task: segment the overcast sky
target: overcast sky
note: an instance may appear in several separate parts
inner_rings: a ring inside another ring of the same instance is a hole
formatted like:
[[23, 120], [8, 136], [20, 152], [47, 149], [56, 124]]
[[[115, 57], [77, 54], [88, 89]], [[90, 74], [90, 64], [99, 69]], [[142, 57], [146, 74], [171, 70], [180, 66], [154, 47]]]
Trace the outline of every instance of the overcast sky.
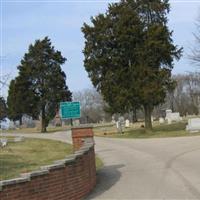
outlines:
[[[17, 67], [19, 64], [22, 57], [27, 50], [30, 43], [34, 43], [35, 40], [44, 38], [45, 36], [49, 36], [55, 48], [62, 52], [63, 56], [67, 58], [67, 62], [62, 67], [67, 76], [67, 84], [71, 91], [77, 91], [85, 88], [92, 87], [92, 85], [84, 69], [83, 62], [84, 57], [83, 56], [82, 51], [84, 47], [84, 38], [80, 29], [84, 22], [89, 22], [91, 16], [97, 15], [99, 13], [105, 12], [107, 6], [111, 1], [92, 0], [80, 1], [73, 0], [69, 1], [65, 0], [59, 1], [52, 1], [24, 0], [20, 1], [14, 0], [1, 0], [1, 26], [1, 36], [2, 40], [0, 45], [2, 50], [1, 55], [1, 75], [8, 74], [13, 78], [17, 75]], [[169, 15], [169, 26], [171, 30], [174, 30], [173, 39], [174, 37], [174, 43], [184, 47], [184, 55], [180, 61], [176, 63], [173, 72], [175, 74], [180, 73], [184, 73], [187, 71], [194, 71], [195, 67], [191, 65], [190, 61], [188, 60], [187, 55], [190, 51], [190, 47], [194, 44], [193, 34], [195, 31], [195, 22], [197, 19], [200, 6], [200, 1], [195, 1], [189, 0], [187, 1], [171, 0], [171, 11]], [[6, 96], [7, 92], [6, 87], [3, 91], [3, 95]]]

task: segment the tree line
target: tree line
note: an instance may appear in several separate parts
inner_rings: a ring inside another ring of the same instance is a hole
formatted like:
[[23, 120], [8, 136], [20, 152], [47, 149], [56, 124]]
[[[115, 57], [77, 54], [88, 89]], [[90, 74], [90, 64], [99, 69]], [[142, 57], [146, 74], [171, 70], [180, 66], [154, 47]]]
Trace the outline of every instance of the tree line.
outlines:
[[[144, 113], [146, 129], [152, 129], [151, 116], [154, 108], [168, 104], [173, 110], [180, 111], [181, 114], [192, 113], [199, 113], [199, 73], [193, 73], [186, 75], [182, 75], [172, 76], [172, 70], [174, 66], [174, 60], [178, 60], [182, 57], [183, 48], [177, 46], [174, 42], [172, 37], [173, 31], [169, 29], [167, 16], [170, 11], [170, 5], [168, 0], [122, 0], [119, 2], [109, 4], [106, 12], [92, 17], [89, 24], [84, 23], [81, 29], [85, 38], [85, 45], [83, 50], [84, 56], [84, 66], [92, 82], [98, 93], [87, 91], [80, 93], [75, 93], [74, 98], [76, 100], [80, 99], [82, 105], [82, 111], [85, 117], [85, 122], [96, 122], [106, 116], [104, 110], [110, 114], [119, 113], [123, 114], [132, 112], [136, 120], [137, 110], [142, 110]], [[67, 61], [61, 54], [61, 52], [54, 49], [49, 38], [47, 36], [42, 40], [36, 40], [35, 43], [30, 45], [28, 51], [24, 56], [18, 68], [19, 73], [17, 77], [10, 82], [7, 102], [8, 108], [6, 112], [10, 119], [17, 120], [21, 120], [22, 114], [26, 113], [36, 119], [41, 118], [42, 124], [41, 132], [45, 132], [49, 121], [54, 117], [60, 101], [72, 101], [72, 94], [66, 84], [66, 76], [60, 67]], [[198, 44], [200, 40], [197, 33], [195, 37], [197, 41], [197, 47], [195, 47], [190, 57], [198, 66], [199, 62], [200, 52]], [[2, 98], [1, 111], [5, 107]], [[101, 116], [93, 113], [103, 113]]]

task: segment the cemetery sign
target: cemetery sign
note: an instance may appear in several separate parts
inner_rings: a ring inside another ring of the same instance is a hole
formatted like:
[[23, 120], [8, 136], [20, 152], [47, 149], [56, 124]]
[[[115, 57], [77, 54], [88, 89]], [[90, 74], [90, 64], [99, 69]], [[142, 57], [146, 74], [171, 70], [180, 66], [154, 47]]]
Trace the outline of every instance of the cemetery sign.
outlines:
[[62, 119], [71, 119], [80, 118], [80, 102], [61, 102], [60, 105], [60, 115]]

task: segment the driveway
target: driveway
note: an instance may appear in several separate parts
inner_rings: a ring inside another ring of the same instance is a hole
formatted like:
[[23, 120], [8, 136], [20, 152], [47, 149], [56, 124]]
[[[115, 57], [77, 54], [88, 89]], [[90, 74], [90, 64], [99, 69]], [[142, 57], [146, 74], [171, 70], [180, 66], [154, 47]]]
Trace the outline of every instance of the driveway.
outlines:
[[[96, 152], [101, 157], [104, 162], [104, 167], [100, 170], [98, 172], [97, 186], [88, 197], [87, 200], [94, 199], [98, 199], [109, 200], [113, 199], [117, 200], [134, 199], [200, 199], [200, 139], [199, 135], [194, 137], [188, 137], [153, 139], [125, 139], [95, 138], [96, 144]], [[21, 134], [27, 137], [46, 138], [67, 142], [71, 142], [71, 136], [70, 132], [60, 132], [52, 134]]]

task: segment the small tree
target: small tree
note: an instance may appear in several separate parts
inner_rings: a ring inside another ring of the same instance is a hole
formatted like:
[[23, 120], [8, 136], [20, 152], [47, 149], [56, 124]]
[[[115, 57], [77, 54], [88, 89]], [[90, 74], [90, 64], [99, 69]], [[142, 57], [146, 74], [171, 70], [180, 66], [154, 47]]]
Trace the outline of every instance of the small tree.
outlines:
[[[19, 106], [19, 113], [29, 114], [34, 117], [40, 115], [41, 119], [41, 132], [46, 132], [46, 128], [49, 122], [55, 115], [60, 101], [71, 101], [71, 93], [66, 85], [66, 77], [65, 73], [61, 70], [61, 65], [65, 63], [66, 59], [61, 55], [61, 52], [55, 50], [51, 43], [49, 38], [46, 37], [42, 40], [36, 40], [34, 44], [29, 46], [29, 51], [25, 54], [23, 59], [21, 60], [21, 64], [18, 66], [19, 74], [15, 81], [10, 83], [13, 84], [9, 97], [12, 103], [9, 103], [11, 106], [13, 102], [14, 106]], [[17, 100], [14, 104], [14, 98], [11, 97], [14, 96]]]
[[91, 18], [92, 25], [84, 24], [82, 30], [86, 39], [84, 52], [85, 58], [84, 62], [86, 70], [94, 85], [101, 93], [111, 108], [117, 112], [125, 112], [141, 106], [144, 108], [145, 116], [145, 125], [146, 129], [152, 129], [151, 116], [152, 111], [155, 106], [163, 103], [168, 89], [173, 83], [171, 76], [171, 71], [173, 67], [173, 58], [180, 59], [182, 49], [179, 49], [173, 44], [172, 35], [167, 26], [167, 19], [166, 15], [169, 11], [169, 5], [168, 0], [161, 1], [161, 0], [150, 1], [144, 0], [137, 1], [129, 0], [122, 0], [122, 2], [110, 4], [106, 13]]

